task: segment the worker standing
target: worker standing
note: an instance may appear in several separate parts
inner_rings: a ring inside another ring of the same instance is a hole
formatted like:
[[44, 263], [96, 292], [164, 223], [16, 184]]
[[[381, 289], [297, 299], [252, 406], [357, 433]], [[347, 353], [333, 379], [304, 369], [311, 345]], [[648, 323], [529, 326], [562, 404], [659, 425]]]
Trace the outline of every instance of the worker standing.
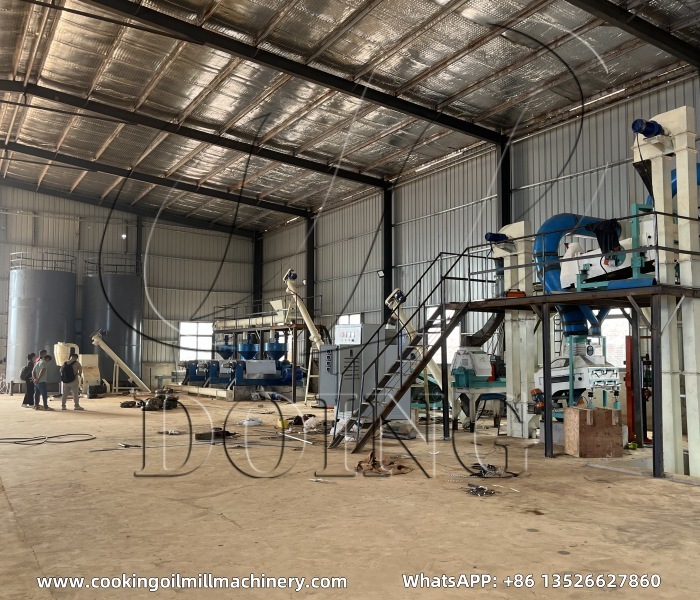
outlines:
[[51, 362], [52, 358], [50, 355], [46, 354], [43, 358], [37, 361], [32, 372], [32, 378], [35, 385], [34, 402], [34, 410], [41, 410], [40, 402], [40, 398], [43, 397], [44, 410], [54, 410], [48, 406], [47, 385], [47, 365]]
[[23, 400], [22, 407], [33, 408], [34, 404], [34, 396], [35, 388], [32, 377], [32, 372], [35, 365], [35, 353], [32, 352], [27, 355], [27, 364], [22, 369], [20, 373], [20, 378], [25, 382], [26, 390]]
[[62, 410], [67, 410], [66, 404], [69, 393], [73, 394], [74, 410], [81, 411], [85, 409], [79, 405], [80, 383], [80, 378], [82, 375], [82, 366], [78, 361], [78, 354], [72, 353], [67, 361], [61, 366], [62, 396]]

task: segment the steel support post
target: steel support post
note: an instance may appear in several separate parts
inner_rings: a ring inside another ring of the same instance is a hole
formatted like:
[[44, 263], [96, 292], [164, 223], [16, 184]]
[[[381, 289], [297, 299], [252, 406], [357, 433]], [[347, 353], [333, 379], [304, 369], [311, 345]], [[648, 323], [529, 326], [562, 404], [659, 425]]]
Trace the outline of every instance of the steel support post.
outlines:
[[255, 232], [253, 240], [253, 250], [252, 297], [252, 312], [257, 313], [262, 311], [263, 285], [263, 237], [261, 233]]
[[645, 400], [642, 395], [642, 367], [640, 347], [639, 316], [635, 308], [631, 310], [632, 347], [632, 364], [627, 366], [631, 373], [634, 398], [634, 425], [636, 440], [639, 448], [643, 448], [646, 435], [646, 424], [644, 419], [645, 405], [644, 407]]
[[[383, 232], [382, 258], [383, 284], [383, 299], [388, 298], [394, 289], [393, 282], [393, 188], [385, 188], [383, 192], [383, 218], [382, 222]], [[384, 304], [384, 320], [388, 319], [392, 312], [390, 308]]]
[[449, 401], [449, 375], [447, 355], [447, 336], [443, 336], [441, 347], [441, 381], [442, 393], [443, 423], [443, 440], [450, 440], [450, 425], [449, 412], [450, 408]]
[[511, 148], [509, 142], [504, 142], [499, 145], [499, 152], [498, 156], [499, 162], [498, 185], [498, 194], [500, 209], [500, 226], [502, 227], [511, 223], [512, 215], [512, 205], [511, 196], [512, 192], [511, 171]]
[[[308, 218], [306, 222], [305, 256], [306, 288], [306, 308], [313, 322], [316, 317], [315, 270], [316, 259], [315, 236], [315, 230], [316, 220], [313, 218]], [[305, 359], [304, 361], [307, 365], [313, 349], [313, 344], [310, 338], [311, 334], [307, 331], [305, 338], [305, 344], [304, 351]]]
[[554, 458], [553, 447], [553, 422], [552, 399], [551, 361], [550, 307], [550, 303], [543, 303], [542, 308], [542, 348], [543, 370], [545, 406], [544, 413], [544, 425], [541, 429], [544, 435], [545, 453], [545, 457], [550, 458]]

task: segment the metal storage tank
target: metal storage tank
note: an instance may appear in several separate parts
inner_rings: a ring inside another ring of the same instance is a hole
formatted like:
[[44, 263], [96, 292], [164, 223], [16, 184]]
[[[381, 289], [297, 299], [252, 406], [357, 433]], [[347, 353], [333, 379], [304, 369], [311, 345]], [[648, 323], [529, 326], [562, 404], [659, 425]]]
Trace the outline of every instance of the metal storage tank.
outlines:
[[[75, 339], [76, 323], [76, 290], [75, 257], [61, 252], [19, 252], [10, 254], [9, 306], [8, 310], [7, 379], [19, 383], [19, 374], [26, 361], [26, 355], [30, 352], [39, 353], [43, 348], [52, 356], [55, 342]], [[60, 382], [59, 368], [53, 360], [47, 371], [47, 382], [51, 384]]]
[[[111, 348], [129, 367], [136, 375], [141, 376], [141, 336], [143, 316], [143, 284], [138, 265], [132, 257], [103, 255], [101, 259], [97, 256], [85, 259], [85, 275], [83, 283], [82, 324], [82, 336], [81, 351], [86, 354], [99, 353], [99, 368], [102, 378], [112, 383], [114, 361], [102, 351], [92, 345], [91, 334], [99, 329], [104, 331], [103, 338]], [[120, 384], [126, 385], [127, 378], [120, 370]]]

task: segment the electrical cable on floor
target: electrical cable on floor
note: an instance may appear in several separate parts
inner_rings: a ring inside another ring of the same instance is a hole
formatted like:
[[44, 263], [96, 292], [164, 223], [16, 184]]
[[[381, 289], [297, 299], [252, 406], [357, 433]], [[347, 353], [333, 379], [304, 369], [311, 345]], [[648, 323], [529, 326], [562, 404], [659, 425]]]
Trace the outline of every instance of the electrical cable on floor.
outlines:
[[[20, 437], [12, 437], [0, 438], [0, 444], [7, 444], [28, 445], [32, 446], [39, 445], [46, 443], [62, 444], [88, 441], [95, 440], [96, 436], [85, 433], [70, 433], [48, 436]], [[65, 439], [67, 438], [74, 438], [72, 439]]]

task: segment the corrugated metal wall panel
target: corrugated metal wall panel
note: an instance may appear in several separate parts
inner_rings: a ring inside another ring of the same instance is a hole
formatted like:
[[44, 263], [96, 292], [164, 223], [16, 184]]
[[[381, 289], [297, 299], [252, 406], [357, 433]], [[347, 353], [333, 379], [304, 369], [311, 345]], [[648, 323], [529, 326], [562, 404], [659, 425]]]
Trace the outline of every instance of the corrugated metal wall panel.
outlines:
[[[448, 275], [466, 278], [474, 270], [487, 268], [487, 262], [480, 258], [468, 260], [446, 256], [427, 271], [431, 262], [442, 252], [460, 254], [465, 248], [482, 245], [485, 232], [497, 230], [499, 226], [499, 212], [497, 195], [497, 155], [495, 151], [488, 151], [473, 158], [399, 187], [396, 194], [394, 238], [395, 258], [394, 280], [395, 285], [408, 292], [420, 279], [419, 287], [409, 296], [407, 304], [414, 307], [425, 299], [456, 260], [457, 264]], [[459, 301], [485, 296], [487, 285], [453, 280], [445, 283], [444, 287], [430, 297], [429, 304], [437, 304], [442, 300]], [[468, 333], [480, 328], [485, 319], [484, 315], [474, 314], [467, 319]]]
[[[365, 322], [381, 319], [382, 295], [382, 283], [376, 272], [382, 268], [382, 252], [383, 238], [382, 231], [383, 202], [381, 193], [375, 193], [353, 205], [321, 215], [317, 220], [316, 293], [321, 295], [322, 312], [328, 325], [340, 314], [365, 313]], [[368, 318], [367, 313], [379, 313], [379, 317]]]
[[686, 104], [696, 108], [696, 118], [700, 123], [700, 78], [695, 77], [622, 102], [569, 124], [532, 136], [513, 145], [513, 220], [529, 220], [535, 229], [549, 217], [564, 212], [571, 212], [607, 218], [628, 216], [630, 204], [646, 202], [647, 193], [631, 162], [633, 136], [630, 123], [637, 118], [648, 118]]
[[323, 247], [374, 232], [379, 226], [382, 216], [382, 194], [375, 193], [360, 201], [342, 209], [338, 209], [327, 213], [322, 213], [318, 220], [316, 242], [318, 247]]
[[[199, 317], [212, 313], [216, 307], [242, 301], [247, 307], [243, 312], [249, 312], [251, 302], [253, 244], [251, 240], [237, 237], [231, 238], [223, 233], [200, 231], [159, 223], [152, 229], [150, 220], [144, 220], [143, 235], [144, 253], [152, 230], [146, 277], [153, 306], [144, 297], [144, 333], [158, 340], [172, 341], [178, 338], [167, 325], [158, 320], [156, 310], [175, 325], [184, 320], [190, 320], [196, 311]], [[0, 186], [0, 218], [3, 228], [0, 232], [0, 289], [0, 348], [5, 348], [8, 292], [9, 253], [40, 249], [65, 251], [76, 256], [78, 280], [76, 295], [77, 315], [81, 312], [84, 258], [98, 255], [101, 244], [104, 252], [133, 256], [136, 246], [136, 216], [114, 211], [105, 233], [105, 221], [109, 214], [109, 208], [97, 207], [7, 187]], [[145, 340], [141, 354], [145, 362], [172, 361], [172, 349], [156, 341]], [[220, 261], [225, 252], [227, 258], [217, 278]], [[197, 311], [213, 282], [213, 291]], [[127, 233], [127, 240], [122, 239], [122, 233]]]
[[496, 172], [497, 156], [495, 151], [491, 151], [465, 162], [454, 165], [410, 183], [398, 187], [395, 193], [395, 264], [399, 265], [432, 260], [442, 251], [461, 252], [464, 248], [482, 242], [484, 232], [498, 226], [498, 215], [496, 194], [497, 188]]
[[147, 282], [149, 286], [180, 290], [184, 289], [197, 290], [207, 290], [213, 286], [214, 291], [246, 292], [250, 291], [250, 282], [252, 278], [252, 264], [226, 261], [222, 266], [221, 261], [193, 259], [175, 258], [159, 256], [147, 256], [145, 260], [148, 275]]
[[157, 319], [161, 317], [167, 321], [177, 325], [178, 321], [203, 320], [203, 316], [212, 314], [217, 307], [233, 304], [248, 298], [249, 294], [245, 293], [211, 292], [211, 294], [201, 291], [180, 290], [175, 292], [171, 290], [159, 288], [149, 288], [144, 303], [144, 318], [151, 319]]
[[[283, 276], [291, 268], [297, 273], [299, 293], [304, 296], [306, 292], [302, 281], [306, 279], [306, 222], [301, 221], [296, 223], [289, 224], [263, 237], [263, 298], [266, 302], [271, 299], [283, 297], [286, 292], [286, 287], [283, 281]], [[263, 306], [264, 311], [269, 310], [269, 306]]]
[[252, 262], [252, 243], [238, 237], [231, 237], [224, 233], [189, 230], [185, 228], [164, 224], [158, 224], [155, 228], [151, 227], [153, 222], [149, 220], [144, 224], [144, 249], [148, 246], [149, 252], [155, 255], [171, 257], [219, 261], [226, 251], [227, 261], [242, 262]]

